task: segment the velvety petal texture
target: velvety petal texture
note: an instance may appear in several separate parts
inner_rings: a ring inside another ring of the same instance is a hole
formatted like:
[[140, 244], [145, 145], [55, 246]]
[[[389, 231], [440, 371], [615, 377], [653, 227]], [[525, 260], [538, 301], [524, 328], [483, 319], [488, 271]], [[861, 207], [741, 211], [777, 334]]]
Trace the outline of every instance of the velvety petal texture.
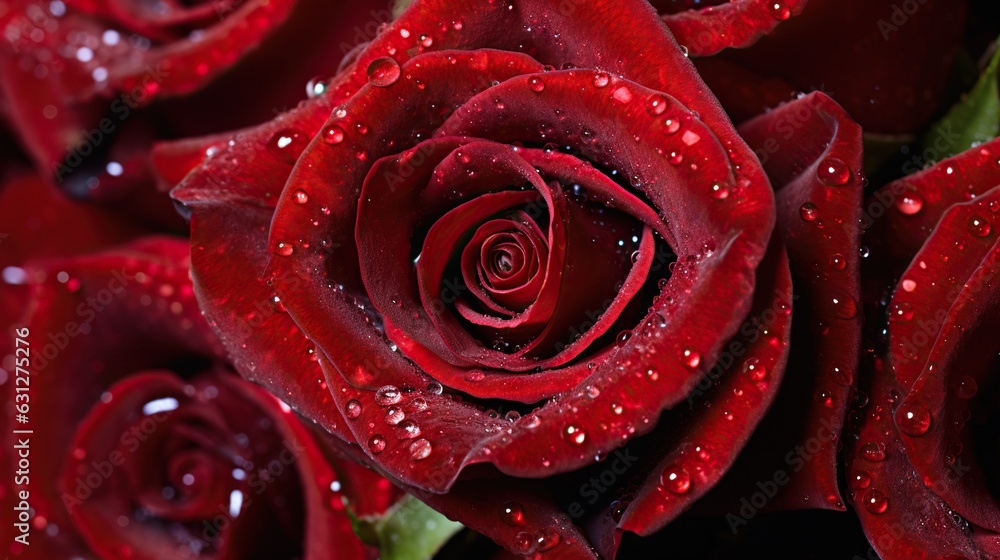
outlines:
[[[1000, 547], [993, 438], [996, 415], [995, 400], [998, 249], [995, 224], [1000, 211], [1000, 192], [991, 176], [995, 146], [989, 142], [884, 188], [873, 196], [876, 201], [895, 195], [901, 200], [873, 230], [898, 239], [907, 231], [906, 240], [893, 245], [893, 259], [906, 258], [910, 247], [920, 247], [900, 275], [886, 306], [888, 325], [885, 350], [870, 366], [869, 404], [857, 412], [858, 438], [848, 457], [852, 499], [875, 549], [883, 558], [938, 557], [988, 558], [997, 555]], [[901, 526], [903, 538], [891, 534]], [[963, 176], [956, 183], [950, 180], [953, 175]]]
[[[782, 500], [841, 508], [834, 455], [857, 355], [834, 355], [836, 345], [858, 344], [857, 214], [861, 193], [859, 128], [827, 96], [808, 96], [745, 128], [759, 146], [789, 112], [808, 111], [807, 135], [782, 138], [774, 159], [759, 158], [732, 127], [653, 8], [642, 2], [597, 3], [580, 10], [550, 10], [539, 2], [479, 2], [460, 8], [442, 0], [417, 1], [347, 65], [325, 92], [266, 124], [229, 136], [161, 147], [158, 164], [167, 183], [207, 148], [207, 156], [172, 192], [191, 219], [193, 276], [200, 303], [243, 375], [260, 383], [327, 430], [346, 450], [440, 510], [490, 537], [513, 554], [566, 558], [613, 557], [624, 531], [649, 535], [688, 509], [726, 474], [779, 393], [792, 339], [802, 338], [801, 356], [820, 354], [823, 374], [818, 378], [802, 364], [793, 407], [806, 426], [833, 424], [831, 439]], [[658, 449], [644, 460], [639, 488], [616, 487], [601, 504], [571, 517], [559, 512], [559, 493], [540, 492], [530, 479], [574, 477], [609, 460], [629, 441]], [[792, 311], [829, 332], [792, 334]], [[777, 191], [781, 235], [772, 235]], [[803, 311], [795, 310], [793, 288], [807, 299]], [[764, 7], [747, 1], [729, 9], [756, 10]], [[485, 497], [484, 487], [507, 490]]]
[[[364, 558], [369, 550], [354, 534], [346, 509], [356, 502], [370, 512], [380, 496], [395, 496], [385, 480], [373, 474], [360, 476], [348, 465], [344, 479], [315, 436], [282, 401], [235, 375], [226, 364], [222, 348], [199, 313], [189, 279], [188, 243], [178, 239], [146, 238], [119, 248], [86, 256], [32, 262], [23, 265], [31, 294], [25, 316], [4, 330], [27, 329], [31, 396], [28, 428], [45, 438], [32, 437], [31, 502], [34, 509], [32, 544], [24, 552], [35, 558], [151, 558], [177, 557], [244, 558], [262, 553], [271, 558]], [[3, 472], [12, 476], [14, 455], [4, 455]], [[4, 385], [11, 403], [19, 383]], [[13, 492], [4, 496], [5, 507], [13, 507], [17, 500]], [[4, 445], [13, 445], [19, 435], [7, 433]], [[5, 410], [8, 425], [13, 424], [14, 407]], [[4, 362], [4, 368], [15, 373], [14, 365]], [[6, 348], [11, 361], [18, 354]]]

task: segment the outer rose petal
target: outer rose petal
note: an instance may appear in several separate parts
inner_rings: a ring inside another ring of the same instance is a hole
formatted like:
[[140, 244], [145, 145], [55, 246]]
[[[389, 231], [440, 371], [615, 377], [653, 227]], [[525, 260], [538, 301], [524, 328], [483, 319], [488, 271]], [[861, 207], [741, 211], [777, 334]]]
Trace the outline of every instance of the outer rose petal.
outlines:
[[[996, 338], [999, 315], [1000, 240], [994, 224], [1000, 219], [1000, 188], [995, 188], [971, 202], [956, 205], [946, 212], [931, 236], [902, 277], [890, 307], [890, 363], [903, 396], [892, 411], [910, 462], [918, 474], [949, 507], [975, 525], [993, 533], [1000, 532], [1000, 509], [987, 484], [987, 477], [996, 473], [985, 473], [976, 460], [972, 428], [966, 428], [968, 402], [978, 382], [987, 388], [993, 381], [996, 351], [1000, 351]], [[961, 478], [954, 479], [956, 465], [964, 466]]]
[[[32, 492], [36, 523], [54, 524], [60, 531], [33, 540], [28, 552], [46, 558], [71, 558], [93, 550], [82, 541], [64, 506], [66, 497], [77, 491], [75, 485], [62, 495], [54, 481], [73, 448], [70, 439], [94, 402], [99, 416], [112, 411], [100, 396], [116, 380], [146, 368], [169, 367], [192, 359], [220, 359], [222, 352], [195, 304], [186, 266], [187, 241], [152, 237], [103, 254], [48, 262], [44, 265], [25, 265], [32, 283], [31, 307], [23, 323], [31, 329], [32, 355], [32, 411], [37, 411], [28, 427], [48, 435], [32, 445], [40, 460], [32, 464]], [[376, 486], [377, 477], [356, 475], [341, 477], [330, 468], [307, 429], [292, 415], [289, 409], [269, 394], [234, 377], [216, 380], [230, 389], [234, 406], [245, 406], [244, 400], [270, 413], [278, 434], [288, 442], [296, 442], [298, 472], [303, 481], [305, 512], [308, 516], [303, 547], [309, 557], [328, 558], [333, 551], [351, 549], [356, 557], [363, 551], [341, 509], [339, 496], [328, 491], [333, 480], [343, 480], [344, 493], [356, 499], [355, 489], [345, 486], [351, 482], [367, 485], [361, 500], [369, 512], [384, 509], [375, 497], [393, 494], [384, 480]], [[115, 430], [93, 416], [77, 435], [92, 438], [102, 430]], [[229, 550], [238, 557], [247, 557], [240, 544], [248, 539], [233, 537]], [[88, 517], [95, 512], [79, 504], [71, 513]], [[137, 376], [125, 382], [148, 390]], [[5, 507], [13, 507], [14, 493], [4, 496]], [[105, 302], [110, 295], [112, 301], [97, 308], [87, 302]], [[55, 272], [65, 272], [69, 278], [62, 282]], [[105, 480], [101, 491], [109, 490], [113, 482]], [[90, 537], [101, 540], [105, 528]], [[238, 413], [229, 421], [246, 421]], [[6, 473], [11, 464], [5, 458], [3, 469]], [[110, 444], [120, 443], [117, 431]], [[93, 442], [100, 445], [108, 442], [99, 437]], [[43, 342], [43, 333], [54, 335]]]
[[832, 0], [811, 0], [800, 16], [787, 21], [750, 48], [723, 52], [719, 57], [738, 66], [735, 73], [728, 64], [718, 64], [714, 58], [699, 67], [704, 78], [737, 122], [750, 118], [773, 105], [773, 94], [782, 82], [788, 85], [781, 100], [800, 92], [817, 90], [827, 92], [868, 132], [907, 133], [921, 130], [940, 109], [945, 98], [953, 60], [960, 46], [967, 8], [966, 0], [926, 0], [914, 11], [909, 3], [905, 8], [896, 0], [842, 1]]
[[[855, 381], [861, 335], [858, 220], [863, 189], [861, 129], [832, 99], [821, 93], [814, 93], [782, 106], [740, 126], [740, 131], [760, 156], [778, 194], [778, 230], [787, 244], [797, 299], [793, 305], [795, 316], [788, 370], [777, 401], [743, 454], [743, 459], [734, 469], [724, 494], [742, 496], [759, 480], [772, 480], [774, 472], [786, 472], [790, 478], [768, 502], [768, 509], [815, 508], [845, 509], [838, 487], [837, 454], [851, 389]], [[795, 454], [803, 464], [790, 466], [787, 453], [808, 448], [807, 455]], [[794, 131], [787, 129], [789, 121], [797, 124]]]
[[647, 536], [667, 525], [713, 488], [734, 463], [776, 396], [784, 374], [791, 334], [792, 284], [787, 258], [781, 238], [775, 235], [768, 253], [758, 270], [758, 279], [754, 305], [735, 341], [731, 342], [715, 367], [687, 398], [692, 411], [678, 410], [665, 423], [669, 433], [665, 435], [666, 445], [656, 447], [671, 449], [649, 466], [648, 474], [635, 497], [623, 496], [614, 511], [608, 512], [596, 541], [605, 557], [613, 558], [624, 530]]
[[[897, 270], [907, 265], [931, 234], [944, 213], [955, 204], [971, 200], [1000, 184], [1000, 139], [996, 139], [942, 161], [929, 168], [917, 171], [881, 188], [867, 200], [863, 217], [865, 224], [871, 226], [865, 238], [872, 251], [871, 258], [872, 262], [888, 261], [884, 267]], [[903, 170], [912, 171], [919, 169], [920, 160], [913, 160]]]
[[679, 43], [687, 48], [691, 56], [709, 56], [727, 48], [744, 48], [753, 44], [764, 35], [770, 32], [783, 21], [800, 14], [805, 8], [808, 0], [736, 0], [724, 4], [663, 15], [664, 20]]
[[[32, 465], [32, 481], [55, 481], [70, 443], [71, 431], [109, 384], [123, 375], [151, 366], [166, 365], [180, 350], [208, 357], [222, 354], [208, 326], [202, 320], [187, 279], [188, 267], [181, 264], [189, 249], [183, 240], [158, 238], [138, 242], [114, 252], [70, 260], [54, 261], [43, 268], [28, 266], [29, 278], [44, 270], [47, 274], [43, 283], [32, 282], [32, 296], [23, 325], [30, 327], [33, 346], [39, 346], [32, 354], [32, 406], [31, 429], [48, 436], [32, 443], [38, 458]], [[31, 552], [47, 558], [68, 558], [86, 547], [75, 532], [56, 485], [41, 483], [32, 492], [36, 516], [61, 528], [57, 536], [31, 545]], [[112, 302], [99, 313], [86, 307], [86, 297], [112, 296]], [[61, 284], [55, 274], [60, 270], [69, 274], [66, 282]], [[13, 455], [5, 457], [3, 469], [8, 472]], [[67, 390], [66, 378], [81, 381]], [[9, 493], [4, 507], [12, 507], [13, 493]], [[129, 352], [121, 353], [127, 335]], [[4, 445], [14, 445], [8, 432]], [[80, 305], [84, 305], [85, 315], [76, 313]], [[13, 408], [6, 409], [8, 419], [14, 412]], [[52, 333], [55, 339], [46, 339], [46, 333]], [[13, 382], [4, 386], [13, 392]], [[113, 332], [118, 338], [102, 336]], [[5, 355], [14, 353], [8, 345]], [[56, 346], [61, 339], [65, 347]]]
[[[907, 459], [907, 453], [894, 424], [892, 411], [899, 389], [886, 365], [878, 358], [872, 363], [869, 359], [870, 382], [863, 387], [871, 397], [867, 407], [855, 413], [860, 416], [861, 429], [845, 448], [846, 466], [851, 501], [874, 551], [884, 560], [910, 560], [914, 558], [938, 558], [951, 560], [992, 558], [1000, 553], [1000, 538], [994, 533], [969, 533], [963, 519], [955, 516], [950, 506], [926, 487]], [[955, 468], [949, 480], [961, 479], [962, 468]]]

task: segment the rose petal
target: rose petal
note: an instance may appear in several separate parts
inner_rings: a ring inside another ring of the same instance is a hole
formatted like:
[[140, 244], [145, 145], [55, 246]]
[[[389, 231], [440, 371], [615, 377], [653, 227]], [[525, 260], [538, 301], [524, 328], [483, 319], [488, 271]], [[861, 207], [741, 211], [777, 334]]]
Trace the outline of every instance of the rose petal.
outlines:
[[[769, 416], [761, 425], [734, 471], [730, 495], [742, 496], [759, 480], [772, 480], [774, 472], [787, 472], [789, 479], [768, 502], [767, 507], [776, 509], [821, 507], [844, 510], [838, 486], [837, 451], [856, 373], [861, 334], [859, 268], [859, 216], [863, 187], [861, 173], [863, 153], [860, 127], [828, 96], [816, 92], [782, 106], [739, 127], [749, 144], [756, 149], [777, 193], [779, 231], [787, 245], [797, 299], [793, 305], [795, 316], [788, 370], [778, 398]], [[795, 466], [788, 463], [787, 454], [801, 448], [808, 453], [794, 454]], [[785, 132], [790, 121], [798, 124], [795, 135]]]
[[664, 20], [679, 43], [687, 48], [692, 56], [709, 56], [727, 48], [744, 48], [753, 44], [763, 36], [769, 33], [782, 22], [800, 14], [806, 8], [807, 0], [738, 0], [728, 3], [662, 15]]
[[[896, 424], [909, 461], [923, 481], [952, 509], [976, 525], [995, 532], [1000, 531], [1000, 510], [988, 487], [986, 475], [972, 457], [975, 449], [962, 453], [962, 441], [971, 444], [970, 428], [965, 429], [969, 383], [990, 383], [997, 349], [995, 334], [997, 289], [995, 282], [1000, 266], [1000, 247], [991, 220], [999, 216], [992, 208], [1000, 209], [1000, 188], [995, 188], [973, 201], [953, 206], [944, 216], [903, 277], [890, 305], [890, 362], [903, 399], [893, 410]], [[971, 463], [958, 472], [955, 466]], [[953, 257], [944, 261], [942, 255]]]

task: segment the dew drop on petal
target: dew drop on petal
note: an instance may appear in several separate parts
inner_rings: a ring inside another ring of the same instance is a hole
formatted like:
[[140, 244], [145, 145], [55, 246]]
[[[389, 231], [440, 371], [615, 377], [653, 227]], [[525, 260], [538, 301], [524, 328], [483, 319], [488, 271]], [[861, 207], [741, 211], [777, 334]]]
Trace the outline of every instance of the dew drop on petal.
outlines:
[[373, 434], [369, 439], [367, 443], [369, 449], [371, 453], [376, 454], [380, 453], [385, 450], [386, 445], [386, 441], [384, 437], [380, 434]]
[[957, 396], [961, 399], [967, 400], [972, 398], [978, 392], [978, 385], [975, 379], [971, 376], [965, 375], [959, 380], [957, 388]]
[[838, 186], [845, 185], [850, 179], [851, 173], [846, 163], [839, 159], [834, 157], [829, 157], [820, 162], [817, 174], [821, 183], [828, 186]]
[[345, 133], [343, 129], [336, 125], [329, 125], [323, 130], [322, 135], [324, 142], [331, 145], [342, 143], [345, 137]]
[[543, 80], [537, 77], [533, 77], [529, 79], [529, 86], [531, 90], [537, 93], [543, 92], [545, 88], [545, 84]]
[[762, 381], [766, 378], [767, 372], [765, 366], [761, 364], [759, 358], [748, 358], [743, 365], [743, 372], [749, 376], [754, 381], [758, 382]]
[[830, 257], [830, 266], [835, 270], [841, 271], [846, 269], [847, 264], [847, 260], [844, 255], [837, 253]]
[[803, 221], [811, 222], [816, 220], [818, 216], [818, 210], [815, 204], [809, 202], [805, 202], [800, 208], [800, 216]]
[[396, 387], [391, 385], [387, 385], [377, 389], [375, 396], [376, 403], [383, 407], [393, 405], [399, 403], [402, 398], [402, 392]]
[[875, 515], [879, 515], [885, 513], [889, 506], [889, 501], [883, 492], [873, 489], [866, 493], [863, 499], [864, 506], [867, 511]]
[[858, 490], [867, 488], [871, 485], [872, 479], [871, 475], [867, 471], [859, 470], [850, 477], [848, 482], [851, 489]]
[[789, 19], [791, 15], [791, 11], [783, 1], [775, 0], [767, 4], [769, 14], [776, 19], [782, 21]]
[[399, 433], [396, 435], [400, 439], [412, 439], [420, 435], [421, 431], [418, 425], [414, 421], [407, 419], [398, 424]]
[[409, 447], [410, 457], [415, 461], [423, 460], [431, 454], [432, 450], [432, 444], [427, 439], [421, 438], [414, 441]]
[[684, 494], [690, 489], [691, 481], [690, 475], [684, 467], [676, 464], [671, 464], [664, 468], [660, 476], [660, 485], [672, 493], [677, 494]]
[[700, 363], [700, 354], [692, 348], [686, 348], [681, 351], [681, 360], [684, 365], [691, 369], [697, 368]]
[[905, 215], [914, 215], [918, 213], [922, 210], [924, 202], [921, 196], [916, 191], [911, 189], [905, 193], [896, 200], [896, 207], [899, 212]]
[[976, 215], [969, 221], [968, 230], [971, 234], [977, 237], [986, 237], [991, 233], [992, 225], [989, 219], [980, 215]]
[[586, 439], [586, 434], [577, 425], [570, 424], [565, 427], [563, 431], [564, 436], [567, 441], [575, 445], [582, 445]]
[[507, 501], [502, 507], [500, 511], [500, 519], [506, 524], [510, 526], [524, 526], [524, 515], [522, 506], [518, 503], [513, 501]]
[[857, 316], [858, 310], [858, 306], [856, 300], [851, 296], [841, 292], [836, 292], [827, 297], [830, 312], [836, 317], [843, 319], [851, 319]]
[[896, 411], [895, 416], [896, 425], [902, 433], [915, 437], [921, 436], [927, 433], [931, 425], [932, 417], [930, 411], [924, 407], [904, 402]]
[[306, 204], [309, 199], [309, 195], [305, 191], [301, 189], [297, 189], [293, 194], [293, 198], [296, 203], [301, 204]]
[[864, 459], [873, 462], [880, 462], [884, 460], [886, 456], [885, 447], [882, 443], [871, 441], [873, 442], [868, 442], [862, 445], [859, 451], [859, 456]]
[[382, 57], [374, 60], [370, 63], [367, 69], [367, 76], [371, 85], [382, 88], [387, 87], [397, 82], [401, 75], [401, 70], [397, 61], [390, 57]]
[[275, 253], [281, 256], [291, 256], [294, 252], [294, 247], [291, 243], [280, 242], [275, 245]]
[[351, 419], [357, 418], [361, 415], [363, 408], [360, 402], [355, 399], [351, 399], [345, 404], [345, 408], [346, 416]]
[[392, 406], [387, 409], [385, 417], [385, 423], [394, 426], [400, 423], [405, 417], [405, 413], [400, 407], [396, 406]]
[[604, 73], [597, 73], [594, 77], [594, 85], [598, 88], [602, 88], [608, 85], [610, 81], [610, 79], [608, 75]]
[[649, 114], [656, 116], [662, 115], [667, 109], [670, 103], [668, 99], [661, 94], [654, 94], [648, 99], [647, 110]]

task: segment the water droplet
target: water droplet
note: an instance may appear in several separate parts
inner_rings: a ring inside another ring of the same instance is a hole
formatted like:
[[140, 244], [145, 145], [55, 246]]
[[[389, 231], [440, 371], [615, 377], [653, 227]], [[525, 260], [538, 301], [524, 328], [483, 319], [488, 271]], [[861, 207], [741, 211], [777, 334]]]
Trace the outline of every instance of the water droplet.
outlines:
[[293, 198], [297, 204], [306, 204], [309, 199], [309, 195], [305, 191], [301, 189], [297, 189], [293, 194]]
[[598, 88], [602, 88], [608, 85], [610, 81], [610, 79], [608, 75], [604, 73], [597, 73], [594, 77], [594, 85]]
[[827, 297], [827, 304], [828, 310], [832, 315], [841, 319], [852, 319], [857, 315], [858, 311], [857, 303], [852, 296], [839, 292], [835, 292]]
[[852, 489], [857, 490], [868, 488], [871, 484], [872, 480], [871, 476], [867, 471], [859, 470], [852, 475], [849, 480], [849, 485]]
[[800, 208], [800, 216], [803, 221], [811, 222], [816, 220], [818, 216], [818, 210], [815, 204], [809, 202], [805, 202]]
[[612, 411], [615, 415], [620, 415], [622, 414], [624, 409], [622, 405], [618, 403], [612, 403], [611, 407]]
[[586, 438], [586, 434], [577, 425], [570, 424], [565, 427], [563, 433], [566, 440], [573, 444], [578, 445], [583, 444]]
[[555, 547], [560, 541], [560, 535], [553, 529], [548, 527], [536, 534], [535, 540], [538, 546], [537, 550], [541, 552], [549, 550]]
[[729, 197], [729, 191], [728, 187], [720, 183], [714, 183], [711, 188], [712, 197], [717, 200], [723, 200]]
[[409, 447], [410, 456], [412, 460], [417, 461], [427, 458], [432, 453], [432, 445], [427, 439], [421, 438], [413, 442]]
[[766, 377], [767, 373], [766, 369], [757, 358], [748, 358], [743, 365], [743, 372], [749, 376], [754, 381], [758, 382], [763, 381]]
[[441, 395], [443, 392], [443, 387], [440, 383], [436, 382], [432, 382], [428, 384], [426, 389], [428, 393], [436, 395]]
[[896, 319], [900, 321], [909, 321], [914, 316], [914, 312], [909, 304], [904, 301], [900, 301], [893, 304], [890, 314], [890, 319]]
[[895, 414], [895, 419], [897, 426], [902, 433], [910, 436], [917, 437], [926, 434], [930, 427], [932, 419], [930, 411], [924, 407], [904, 402], [900, 405]]
[[367, 74], [370, 84], [376, 87], [387, 87], [397, 82], [401, 75], [401, 70], [397, 61], [390, 57], [382, 57], [374, 60], [370, 63], [367, 69]]
[[961, 399], [971, 399], [978, 392], [978, 385], [975, 379], [971, 376], [965, 375], [959, 381], [957, 389], [957, 396]]
[[624, 346], [631, 337], [633, 332], [629, 330], [621, 331], [616, 338], [616, 346], [620, 348]]
[[524, 520], [523, 507], [518, 503], [513, 501], [509, 501], [504, 504], [500, 510], [500, 519], [506, 524], [512, 526], [524, 526]]
[[909, 292], [913, 292], [916, 288], [916, 282], [910, 279], [906, 279], [901, 282], [901, 286], [904, 291]]
[[345, 410], [347, 418], [353, 419], [358, 417], [361, 415], [363, 408], [360, 402], [355, 399], [350, 399], [345, 405]]
[[597, 398], [600, 394], [600, 390], [596, 387], [591, 386], [587, 386], [584, 390], [586, 395], [590, 398]]
[[910, 189], [896, 200], [896, 207], [899, 212], [905, 215], [914, 215], [920, 212], [923, 206], [924, 202], [921, 196], [915, 190]]
[[845, 256], [841, 254], [837, 253], [830, 257], [830, 266], [835, 270], [841, 271], [846, 269], [847, 264], [847, 260]]
[[421, 431], [418, 425], [414, 421], [407, 419], [399, 423], [397, 437], [400, 439], [412, 439], [420, 435]]
[[375, 394], [375, 400], [377, 404], [384, 407], [396, 404], [400, 402], [402, 398], [402, 393], [397, 387], [390, 385], [386, 385], [377, 390]]
[[862, 458], [872, 462], [881, 462], [886, 458], [885, 445], [881, 443], [872, 441], [873, 442], [868, 442], [861, 446], [859, 452], [859, 456]]
[[660, 476], [660, 484], [669, 491], [675, 494], [684, 494], [690, 489], [691, 481], [690, 474], [682, 465], [672, 464], [664, 468]]
[[684, 365], [691, 369], [697, 368], [700, 363], [700, 354], [692, 348], [686, 348], [681, 351], [681, 360]]
[[647, 110], [649, 114], [656, 116], [662, 115], [668, 108], [670, 103], [666, 97], [660, 94], [654, 94], [648, 99]]
[[529, 78], [529, 86], [531, 90], [537, 93], [544, 91], [545, 87], [545, 83], [540, 78], [536, 77]]
[[863, 499], [864, 506], [867, 511], [873, 514], [878, 515], [882, 514], [888, 509], [889, 505], [888, 499], [883, 492], [873, 489], [866, 493]]
[[768, 4], [768, 10], [771, 16], [778, 20], [783, 21], [789, 19], [791, 15], [791, 10], [781, 1], [775, 1]]
[[977, 237], [985, 237], [990, 234], [992, 227], [990, 220], [980, 215], [975, 215], [969, 222], [968, 227], [968, 231]]
[[385, 419], [386, 424], [392, 425], [394, 426], [398, 424], [405, 418], [405, 414], [403, 410], [399, 407], [395, 406], [391, 406], [386, 412]]
[[385, 449], [386, 445], [386, 441], [384, 437], [380, 434], [373, 434], [369, 439], [367, 443], [369, 449], [371, 453], [376, 454], [381, 453]]
[[534, 538], [532, 534], [522, 531], [515, 535], [511, 543], [512, 552], [524, 556], [534, 551]]
[[281, 256], [291, 256], [294, 252], [294, 247], [291, 243], [278, 242], [275, 248], [275, 253]]
[[820, 163], [817, 174], [819, 179], [822, 184], [830, 186], [836, 186], [845, 185], [850, 179], [851, 173], [846, 163], [839, 159], [834, 157], [828, 157]]
[[345, 137], [345, 133], [343, 129], [336, 125], [329, 125], [322, 131], [322, 138], [327, 144], [334, 145], [341, 143]]
[[269, 152], [281, 161], [290, 164], [294, 163], [308, 144], [309, 140], [308, 136], [298, 131], [287, 129], [274, 134], [269, 141], [267, 147]]
[[310, 80], [306, 86], [307, 97], [314, 98], [323, 94], [326, 90], [326, 85], [325, 81], [318, 77]]

